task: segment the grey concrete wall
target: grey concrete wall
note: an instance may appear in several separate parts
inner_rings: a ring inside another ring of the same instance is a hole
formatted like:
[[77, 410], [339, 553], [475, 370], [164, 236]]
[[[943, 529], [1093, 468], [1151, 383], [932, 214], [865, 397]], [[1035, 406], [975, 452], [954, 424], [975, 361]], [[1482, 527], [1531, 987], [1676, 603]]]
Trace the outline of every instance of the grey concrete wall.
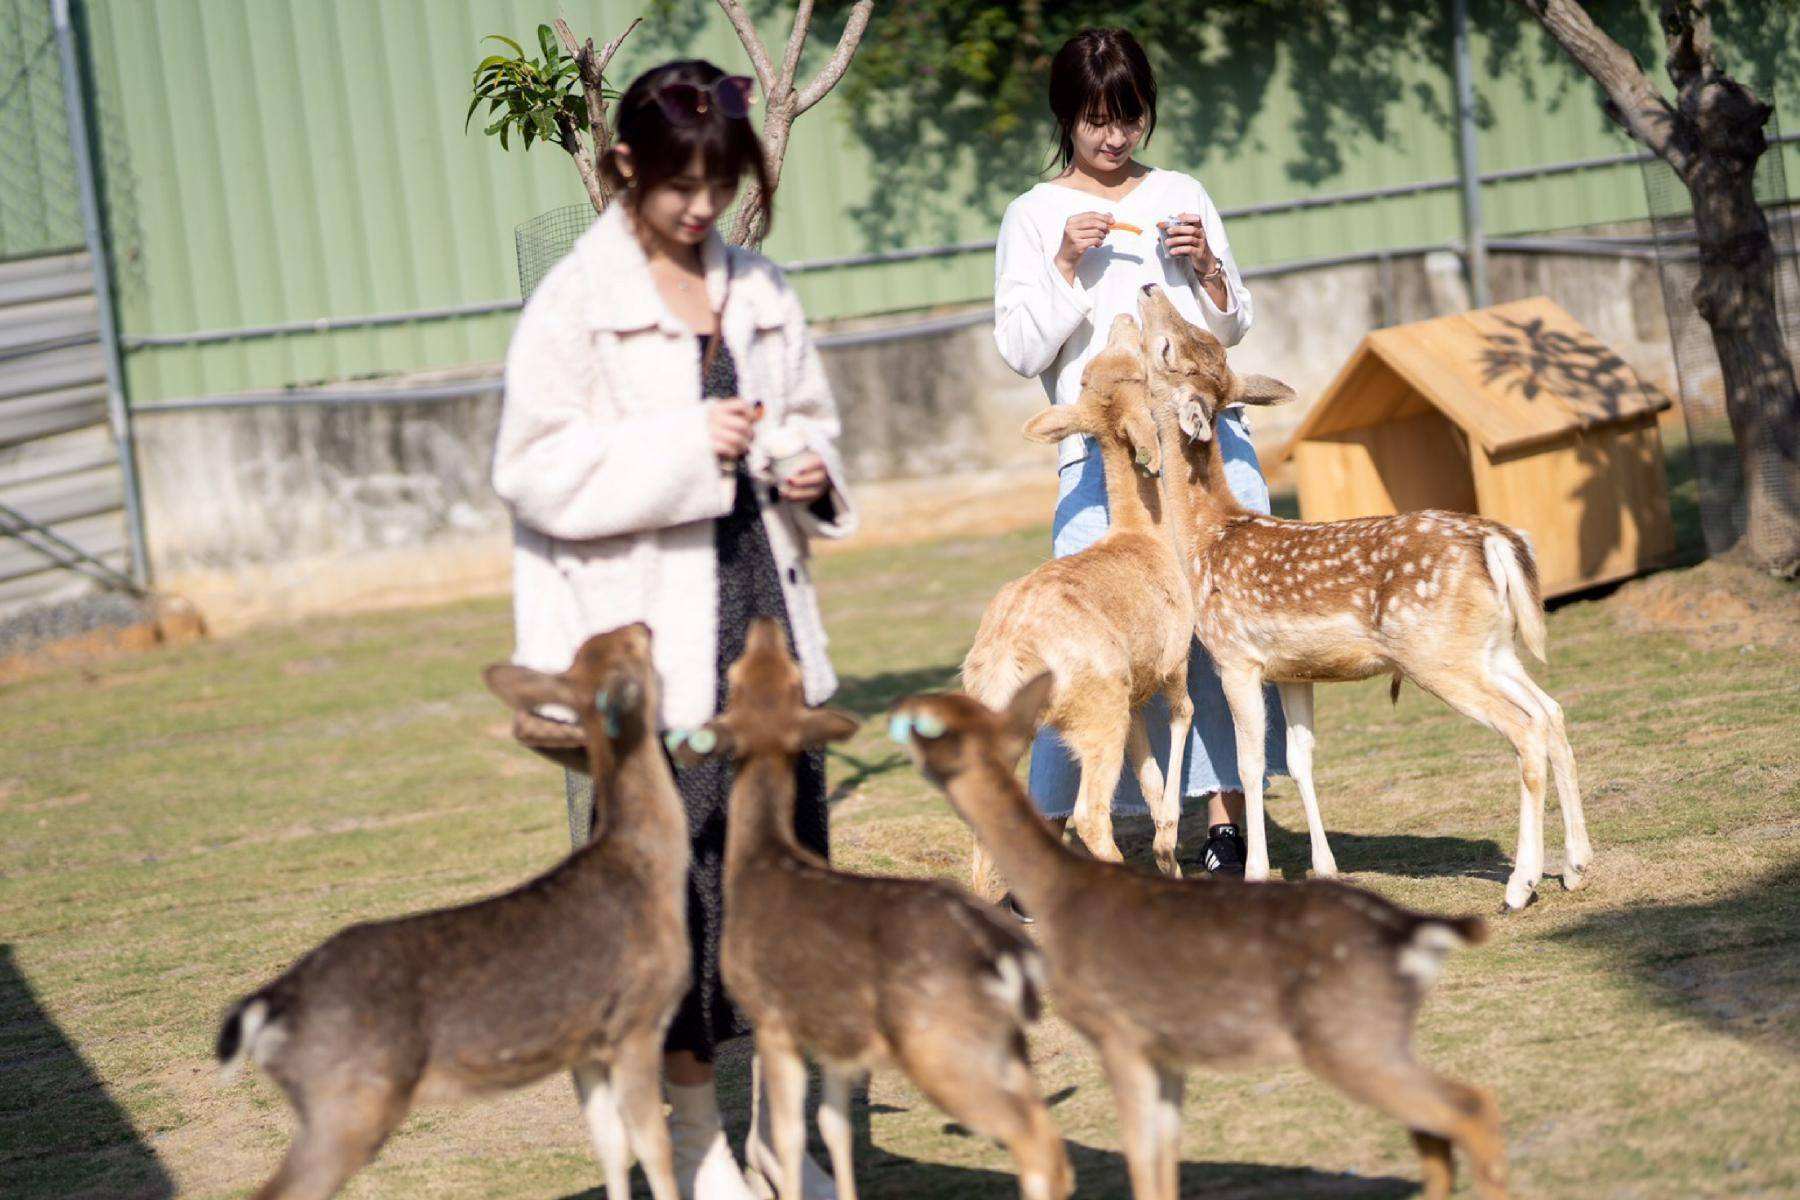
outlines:
[[[500, 398], [493, 395], [430, 403], [224, 410], [142, 415], [138, 427], [151, 557], [157, 577], [221, 604], [247, 604], [249, 592], [288, 594], [268, 615], [317, 605], [322, 597], [384, 595], [397, 603], [486, 584], [505, 586], [507, 518], [487, 484]], [[1013, 468], [1025, 475], [1054, 472], [1053, 450], [1023, 441], [1017, 429], [1046, 399], [1039, 383], [1014, 376], [998, 358], [986, 323], [948, 333], [826, 350], [825, 360], [843, 412], [845, 462], [856, 481], [920, 480]], [[1466, 309], [1468, 298], [1456, 258], [1446, 254], [1395, 260], [1386, 272], [1373, 262], [1255, 280], [1256, 326], [1232, 356], [1238, 371], [1272, 374], [1298, 389], [1299, 404], [1258, 414], [1253, 432], [1266, 453], [1281, 443], [1369, 329]], [[1552, 296], [1643, 375], [1672, 389], [1674, 370], [1655, 266], [1636, 260], [1502, 254], [1490, 259], [1495, 300]]]

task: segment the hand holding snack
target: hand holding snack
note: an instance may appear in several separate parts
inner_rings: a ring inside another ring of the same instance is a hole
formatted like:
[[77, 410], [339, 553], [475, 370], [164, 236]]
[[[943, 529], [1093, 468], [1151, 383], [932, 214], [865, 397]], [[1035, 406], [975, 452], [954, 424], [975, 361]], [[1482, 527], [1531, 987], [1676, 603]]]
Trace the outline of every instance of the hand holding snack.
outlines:
[[723, 462], [734, 462], [744, 457], [751, 444], [753, 424], [757, 417], [756, 406], [738, 396], [713, 402], [709, 407], [707, 414], [708, 428], [714, 453]]
[[1212, 272], [1219, 263], [1208, 244], [1201, 217], [1193, 213], [1181, 213], [1157, 224], [1163, 232], [1165, 247], [1171, 256], [1188, 260], [1196, 274], [1204, 277]]
[[1061, 244], [1054, 258], [1054, 263], [1066, 280], [1073, 283], [1076, 269], [1082, 256], [1089, 250], [1101, 244], [1113, 225], [1111, 214], [1096, 212], [1083, 212], [1070, 217], [1065, 225]]

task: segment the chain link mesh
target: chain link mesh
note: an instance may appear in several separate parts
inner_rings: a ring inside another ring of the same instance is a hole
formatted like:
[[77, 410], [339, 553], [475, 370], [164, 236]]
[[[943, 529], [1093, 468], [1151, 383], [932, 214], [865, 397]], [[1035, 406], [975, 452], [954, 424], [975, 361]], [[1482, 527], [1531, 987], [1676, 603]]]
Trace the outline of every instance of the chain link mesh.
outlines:
[[0, 260], [82, 247], [85, 240], [79, 192], [70, 146], [61, 67], [49, 0], [0, 0]]
[[570, 251], [575, 241], [592, 225], [597, 216], [590, 204], [580, 203], [551, 210], [516, 227], [515, 240], [521, 296], [526, 301], [547, 272]]
[[[1710, 330], [1694, 303], [1700, 275], [1692, 196], [1674, 169], [1658, 157], [1644, 164], [1644, 179], [1692, 464], [1697, 480], [1701, 524], [1708, 552], [1715, 555], [1733, 548], [1748, 532], [1746, 478], [1726, 409], [1722, 373]], [[1757, 163], [1753, 179], [1754, 194], [1767, 219], [1775, 250], [1775, 294], [1777, 317], [1790, 360], [1800, 363], [1800, 259], [1796, 259], [1796, 212], [1788, 190], [1777, 119], [1773, 114], [1764, 130], [1772, 143]], [[1787, 484], [1771, 470], [1772, 479], [1761, 481], [1776, 488], [1788, 512], [1800, 506], [1800, 498], [1787, 493]]]

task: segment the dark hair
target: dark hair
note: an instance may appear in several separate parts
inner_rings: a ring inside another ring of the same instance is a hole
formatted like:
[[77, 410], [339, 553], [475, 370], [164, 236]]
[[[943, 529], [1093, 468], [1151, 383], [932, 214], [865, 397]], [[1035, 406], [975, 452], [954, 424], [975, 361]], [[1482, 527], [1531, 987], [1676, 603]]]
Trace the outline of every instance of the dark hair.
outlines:
[[600, 165], [606, 182], [634, 209], [639, 197], [685, 172], [698, 152], [709, 178], [738, 184], [746, 173], [753, 175], [759, 187], [757, 202], [765, 231], [770, 227], [772, 198], [761, 144], [748, 118], [727, 118], [717, 105], [691, 123], [670, 122], [656, 98], [657, 89], [676, 82], [706, 87], [727, 73], [705, 60], [681, 60], [663, 64], [638, 75], [618, 101], [614, 143], [630, 147], [633, 187], [628, 191], [615, 154], [607, 154]]
[[1073, 130], [1082, 120], [1097, 125], [1109, 121], [1146, 121], [1143, 139], [1147, 143], [1156, 125], [1157, 86], [1151, 66], [1141, 45], [1130, 32], [1121, 28], [1089, 28], [1074, 35], [1057, 51], [1050, 68], [1049, 103], [1060, 128], [1058, 150], [1064, 168], [1074, 162]]

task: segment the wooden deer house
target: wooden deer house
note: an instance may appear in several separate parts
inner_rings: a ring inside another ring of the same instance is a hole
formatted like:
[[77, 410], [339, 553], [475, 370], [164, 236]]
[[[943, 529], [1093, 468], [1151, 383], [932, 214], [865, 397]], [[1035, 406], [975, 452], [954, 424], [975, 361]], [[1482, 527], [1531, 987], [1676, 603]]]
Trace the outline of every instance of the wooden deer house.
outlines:
[[1478, 513], [1527, 530], [1535, 540], [1546, 597], [1629, 577], [1672, 559], [1674, 542], [1657, 414], [1672, 404], [1666, 395], [1638, 377], [1621, 358], [1548, 298], [1538, 297], [1372, 332], [1363, 340], [1280, 454], [1294, 457], [1303, 520], [1326, 520], [1439, 508]]

